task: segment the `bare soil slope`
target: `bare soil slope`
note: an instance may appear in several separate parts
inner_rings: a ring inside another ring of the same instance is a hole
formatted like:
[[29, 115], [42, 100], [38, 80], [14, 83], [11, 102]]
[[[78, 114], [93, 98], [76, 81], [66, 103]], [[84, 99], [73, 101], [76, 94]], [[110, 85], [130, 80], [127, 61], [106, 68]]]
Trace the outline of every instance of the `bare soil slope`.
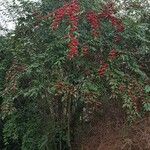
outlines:
[[[150, 116], [148, 116], [142, 119], [137, 120], [135, 123], [129, 126], [125, 121], [123, 113], [118, 109], [115, 108], [117, 107], [110, 107], [113, 109], [109, 109], [101, 119], [100, 118], [98, 119], [94, 118], [92, 122], [88, 127], [82, 136], [76, 141], [77, 145], [75, 149], [82, 150], [150, 150]], [[80, 144], [80, 148], [76, 148], [79, 146]]]

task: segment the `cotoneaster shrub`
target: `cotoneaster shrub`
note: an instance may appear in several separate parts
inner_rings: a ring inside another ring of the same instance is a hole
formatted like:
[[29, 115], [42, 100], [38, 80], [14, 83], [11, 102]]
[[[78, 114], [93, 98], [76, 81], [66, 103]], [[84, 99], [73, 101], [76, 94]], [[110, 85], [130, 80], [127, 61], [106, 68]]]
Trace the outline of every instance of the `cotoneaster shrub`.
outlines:
[[[81, 1], [74, 0], [67, 2], [62, 1], [56, 4], [56, 1], [47, 2], [43, 0], [39, 7], [22, 2], [23, 9], [25, 16], [18, 19], [18, 23], [14, 32], [14, 36], [9, 39], [14, 45], [10, 48], [13, 56], [12, 64], [6, 74], [4, 89], [2, 92], [3, 103], [2, 104], [2, 117], [5, 123], [3, 132], [4, 134], [4, 141], [6, 145], [12, 142], [20, 144], [19, 149], [27, 150], [48, 149], [71, 149], [74, 134], [77, 126], [81, 125], [86, 121], [85, 117], [88, 112], [89, 106], [92, 107], [93, 112], [101, 110], [102, 106], [109, 104], [112, 99], [116, 99], [127, 113], [127, 118], [129, 122], [135, 121], [137, 117], [140, 117], [149, 111], [149, 100], [147, 86], [149, 79], [147, 73], [143, 71], [137, 58], [137, 52], [141, 57], [141, 47], [147, 46], [147, 43], [143, 44], [143, 40], [138, 36], [148, 37], [142, 34], [146, 32], [146, 28], [141, 28], [141, 23], [134, 22], [131, 18], [126, 17], [120, 18], [115, 7], [115, 3], [99, 3], [88, 1]], [[101, 9], [93, 7], [98, 5]]]

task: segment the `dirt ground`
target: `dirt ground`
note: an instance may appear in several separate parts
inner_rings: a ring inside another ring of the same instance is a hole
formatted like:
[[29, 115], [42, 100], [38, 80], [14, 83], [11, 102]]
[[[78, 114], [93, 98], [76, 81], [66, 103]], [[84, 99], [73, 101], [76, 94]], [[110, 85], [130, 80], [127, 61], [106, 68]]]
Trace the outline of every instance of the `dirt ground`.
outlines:
[[99, 119], [94, 119], [92, 123], [91, 123], [89, 127], [87, 127], [86, 131], [79, 140], [76, 141], [76, 145], [77, 145], [75, 149], [82, 150], [150, 150], [150, 116], [145, 117], [138, 120], [134, 123], [130, 125], [126, 123], [123, 115], [121, 116], [122, 113], [117, 110], [115, 110], [115, 111], [107, 113], [106, 114], [101, 120]]
[[145, 118], [141, 120], [140, 120], [130, 127], [124, 124], [118, 126], [116, 122], [116, 126], [117, 125], [115, 128], [113, 123], [112, 125], [111, 122], [106, 123], [108, 124], [102, 125], [101, 123], [97, 123], [97, 125], [93, 126], [91, 132], [90, 130], [86, 137], [87, 138], [83, 138], [83, 142], [81, 148], [83, 150], [150, 150], [150, 118]]

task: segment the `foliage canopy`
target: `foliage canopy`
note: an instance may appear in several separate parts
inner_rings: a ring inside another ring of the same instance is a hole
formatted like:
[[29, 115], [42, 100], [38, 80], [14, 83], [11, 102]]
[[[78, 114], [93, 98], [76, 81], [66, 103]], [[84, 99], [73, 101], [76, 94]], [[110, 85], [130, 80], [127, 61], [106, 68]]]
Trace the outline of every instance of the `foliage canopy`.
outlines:
[[[115, 99], [126, 113], [127, 119], [130, 123], [143, 116], [150, 111], [149, 94], [149, 70], [148, 66], [149, 50], [149, 14], [143, 7], [144, 3], [136, 2], [128, 2], [124, 8], [116, 0], [116, 5], [113, 3], [107, 3], [103, 1], [96, 1], [86, 0], [78, 1], [74, 0], [70, 2], [63, 1], [43, 0], [39, 3], [33, 3], [20, 0], [19, 8], [23, 13], [17, 20], [16, 29], [11, 33], [0, 37], [0, 71], [1, 111], [1, 115], [3, 122], [3, 139], [6, 149], [11, 149], [13, 144], [18, 145], [16, 149], [29, 150], [53, 150], [57, 149], [62, 150], [71, 149], [74, 136], [76, 132], [76, 126], [82, 128], [84, 123], [90, 120], [91, 115], [89, 113], [92, 108], [92, 113], [101, 110], [102, 115], [106, 112], [106, 107]], [[137, 18], [133, 17], [138, 11]], [[123, 15], [120, 12], [125, 11]]]

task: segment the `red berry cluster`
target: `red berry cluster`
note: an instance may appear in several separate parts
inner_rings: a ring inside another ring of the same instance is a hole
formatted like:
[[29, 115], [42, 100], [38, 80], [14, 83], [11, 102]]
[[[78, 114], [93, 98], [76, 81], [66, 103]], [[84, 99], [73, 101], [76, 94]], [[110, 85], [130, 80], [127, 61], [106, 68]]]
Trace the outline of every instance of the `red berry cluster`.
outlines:
[[99, 18], [102, 19], [109, 19], [110, 17], [110, 16], [114, 15], [115, 11], [113, 2], [112, 4], [108, 3], [108, 4], [104, 6], [103, 11], [99, 14]]
[[51, 25], [52, 29], [54, 30], [58, 29], [59, 26], [65, 15], [65, 11], [67, 6], [66, 5], [58, 9], [54, 12], [54, 17], [53, 21]]
[[108, 3], [104, 8], [103, 12], [99, 14], [99, 18], [102, 19], [106, 18], [107, 19], [111, 22], [112, 26], [114, 26], [116, 28], [117, 32], [123, 32], [125, 28], [124, 25], [121, 20], [120, 20], [114, 16], [115, 12], [114, 5], [113, 3]]
[[122, 39], [121, 35], [117, 34], [115, 37], [115, 39], [114, 39], [116, 44], [120, 43]]
[[124, 25], [121, 20], [120, 20], [114, 16], [110, 16], [109, 19], [112, 25], [116, 28], [117, 32], [123, 32], [125, 29]]
[[[106, 71], [108, 70], [109, 66], [109, 64], [105, 63], [104, 62], [99, 70], [99, 74], [101, 78], [102, 77], [104, 76]], [[108, 56], [108, 60], [113, 61], [115, 58], [116, 60], [116, 56], [117, 57], [119, 53], [114, 49], [112, 49], [109, 54]]]
[[[78, 50], [79, 42], [77, 37], [75, 34], [78, 30], [78, 26], [79, 20], [78, 16], [80, 11], [80, 6], [78, 2], [78, 0], [72, 0], [71, 3], [67, 4], [62, 7], [58, 9], [53, 13], [54, 15], [54, 19], [52, 25], [52, 29], [56, 30], [59, 26], [61, 22], [64, 18], [66, 16], [68, 17], [70, 28], [71, 26], [69, 33], [68, 38], [69, 36], [70, 41], [68, 45], [69, 49], [68, 58], [71, 59], [78, 54]], [[88, 12], [86, 17], [91, 26], [93, 35], [96, 39], [99, 35], [100, 23], [101, 19], [108, 19], [111, 23], [114, 28], [115, 26], [116, 31], [119, 32], [123, 32], [125, 28], [124, 25], [121, 20], [120, 20], [114, 16], [115, 12], [114, 3], [108, 3], [104, 8], [102, 12], [102, 13], [99, 14], [93, 11]], [[99, 70], [99, 74], [100, 76], [104, 76], [104, 75], [107, 70], [109, 66], [107, 63], [103, 62], [101, 67]], [[118, 53], [115, 49], [111, 50], [108, 56], [108, 59], [111, 61], [115, 59], [118, 55]], [[84, 46], [82, 49], [83, 55], [86, 56], [87, 56], [89, 52], [88, 50], [88, 46]], [[115, 42], [118, 43], [121, 41], [121, 37], [118, 32], [116, 36], [114, 39]]]
[[87, 45], [86, 45], [82, 47], [82, 52], [84, 56], [87, 56], [89, 53], [89, 49]]
[[68, 56], [69, 59], [71, 59], [76, 55], [78, 54], [78, 47], [79, 43], [77, 38], [75, 37], [70, 37], [71, 39], [70, 44], [69, 42], [68, 46], [70, 50]]
[[[116, 28], [117, 32], [123, 32], [125, 29], [124, 25], [121, 20], [120, 20], [114, 16], [115, 12], [114, 3], [108, 3], [104, 8], [102, 13], [100, 13], [98, 17], [99, 17], [100, 21], [102, 19], [107, 19], [111, 22], [112, 26], [114, 26]], [[114, 49], [112, 50], [111, 50], [108, 56], [108, 58], [111, 62], [112, 61], [118, 56], [118, 52]], [[109, 66], [107, 63], [104, 63], [100, 69], [99, 71], [99, 75], [102, 77], [103, 77]], [[115, 38], [115, 42], [118, 43], [121, 41], [121, 37], [118, 33]]]
[[70, 22], [71, 26], [70, 32], [69, 34], [70, 42], [68, 46], [70, 50], [68, 55], [69, 59], [71, 59], [78, 54], [78, 50], [79, 42], [77, 38], [74, 34], [74, 31], [75, 33], [78, 29], [78, 20], [79, 22], [78, 14], [80, 10], [80, 8], [79, 4], [77, 0], [73, 0], [71, 4], [68, 6], [67, 11], [68, 12], [66, 12], [69, 17]]
[[68, 16], [68, 18], [70, 22], [69, 22], [71, 26], [70, 33], [69, 32], [70, 44], [69, 42], [68, 46], [70, 50], [68, 55], [69, 59], [73, 58], [74, 56], [78, 54], [78, 47], [79, 43], [77, 38], [74, 34], [74, 32], [78, 30], [78, 14], [80, 10], [80, 7], [77, 0], [71, 0], [73, 1], [69, 4], [65, 5], [62, 7], [58, 9], [54, 12], [54, 19], [52, 25], [51, 25], [53, 30], [56, 30], [59, 26], [61, 22], [65, 16]]
[[94, 37], [98, 37], [99, 36], [99, 32], [98, 31], [100, 26], [97, 13], [96, 13], [93, 11], [89, 12], [87, 14], [87, 19], [91, 25], [93, 32], [92, 30], [93, 34]]
[[123, 92], [121, 93], [125, 92], [126, 88], [125, 84], [123, 84], [119, 85], [119, 88], [118, 88], [120, 92]]
[[99, 70], [99, 76], [102, 77], [104, 76], [109, 66], [107, 63], [103, 63], [105, 64], [102, 64], [101, 68]]
[[131, 92], [129, 90], [128, 94], [130, 97], [132, 101], [134, 107], [137, 113], [139, 111], [138, 104], [137, 106], [137, 101], [138, 101], [136, 96]]
[[112, 50], [111, 50], [108, 56], [108, 59], [111, 61], [115, 59], [116, 59], [117, 55], [118, 57], [118, 52], [114, 49]]
[[107, 3], [104, 7], [103, 12], [104, 12], [108, 14], [114, 14], [115, 12], [115, 6], [113, 2], [111, 2]]

